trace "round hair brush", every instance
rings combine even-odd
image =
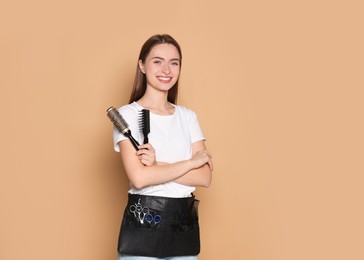
[[[107,115],[116,128],[124,135],[129,138],[132,144],[136,150],[139,150],[138,145],[139,147],[139,144],[133,137],[127,123],[121,115],[115,108],[111,106],[111,107],[107,109]]]
[[[150,111],[146,109],[142,109],[140,113],[139,123],[140,125],[140,129],[143,133],[144,137],[144,142],[142,143],[146,144],[150,141],[148,139],[148,135],[150,132]]]

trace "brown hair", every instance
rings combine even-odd
[[[153,47],[159,44],[171,44],[176,47],[180,56],[180,67],[182,62],[182,54],[181,49],[179,45],[176,40],[169,35],[165,34],[160,35],[155,35],[151,37],[146,41],[142,47],[139,55],[138,64],[140,59],[144,63],[146,58],[150,52]],[[146,77],[139,68],[139,63],[137,66],[134,83],[130,98],[129,103],[139,100],[145,93],[147,85]],[[179,78],[175,84],[168,92],[168,96],[167,98],[170,103],[176,104],[178,93],[178,86]]]

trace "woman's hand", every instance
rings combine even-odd
[[[213,170],[213,166],[211,158],[212,158],[211,154],[206,150],[200,150],[202,151],[198,151],[192,156],[191,160],[194,164],[194,167],[197,168],[198,168],[204,165],[204,164],[208,164],[209,167],[211,171]]]
[[[139,150],[136,153],[141,163],[145,165],[146,166],[151,166],[155,164],[156,162],[156,158],[155,151],[151,144],[147,143],[149,144],[143,144],[139,146]]]

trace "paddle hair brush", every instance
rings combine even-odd
[[[139,116],[140,114],[139,123],[140,129],[143,133],[144,138],[144,142],[142,143],[146,144],[150,141],[148,139],[148,135],[150,132],[150,111],[146,109],[141,109]]]
[[[132,144],[136,150],[139,150],[138,145],[139,147],[139,143],[134,139],[127,123],[121,115],[115,108],[111,106],[111,107],[107,109],[107,115],[116,128],[124,135],[129,138]]]

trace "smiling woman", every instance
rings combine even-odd
[[[167,94],[170,89],[174,86],[177,81],[179,77],[180,69],[180,57],[179,53],[177,49],[174,45],[170,44],[160,44],[155,46],[147,57],[144,61],[139,60],[139,67],[142,72],[146,77],[147,83],[147,87],[146,91],[156,91],[155,95],[163,95]],[[149,93],[146,95],[150,95]]]
[[[181,49],[177,42],[169,35],[154,35],[143,46],[139,56],[135,80],[129,104],[119,108],[119,112],[128,123],[131,130],[138,142],[142,144],[143,136],[142,128],[146,125],[140,126],[140,111],[149,110],[148,127],[149,143],[141,145],[136,152],[129,139],[114,129],[114,150],[120,152],[123,164],[131,185],[128,195],[128,202],[125,209],[118,244],[119,259],[165,259],[196,260],[200,250],[199,221],[197,211],[199,201],[195,199],[193,193],[197,187],[209,187],[211,180],[212,165],[211,156],[204,145],[205,138],[200,127],[196,114],[190,109],[176,104],[182,59]]]

